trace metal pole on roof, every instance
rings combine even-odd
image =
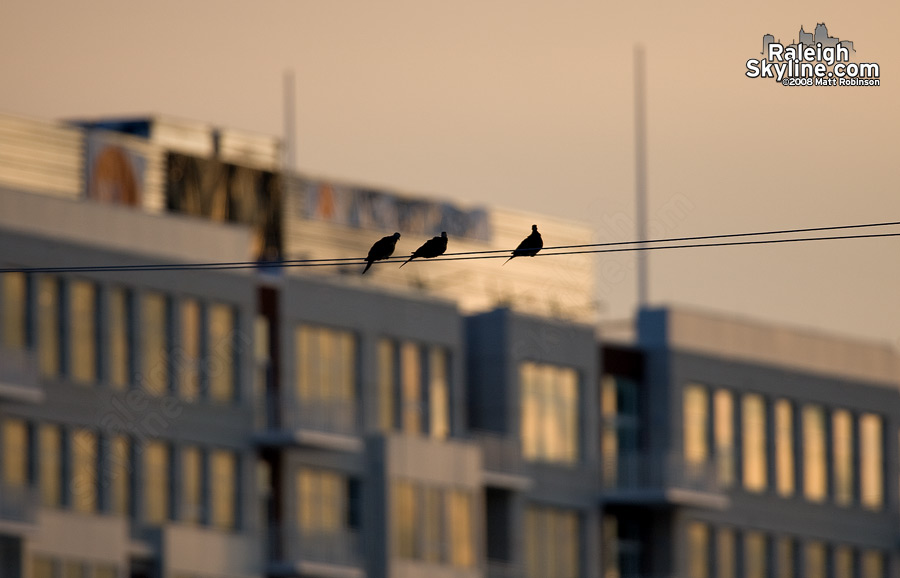
[[[296,127],[295,124],[295,83],[293,70],[289,69],[285,71],[284,80],[284,130],[282,146],[282,164],[284,171],[290,173],[294,172],[296,163],[295,154]]]
[[[641,241],[647,241],[647,225],[646,132],[645,58],[643,46],[637,45],[635,49],[635,154],[636,186],[636,240]],[[638,251],[636,256],[637,262],[637,295],[638,309],[643,308],[647,305],[648,297],[648,276],[647,265],[648,251]]]

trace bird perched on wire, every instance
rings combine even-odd
[[[448,242],[447,232],[443,231],[440,236],[436,236],[428,240],[421,246],[413,252],[409,259],[400,266],[401,268],[415,258],[419,257],[426,258],[433,258],[442,255],[446,250]]]
[[[540,251],[543,246],[543,243],[541,235],[537,229],[537,225],[532,225],[532,231],[530,235],[524,239],[512,253],[512,255],[503,265],[507,263],[516,256],[534,256]]]
[[[362,273],[364,275],[372,265],[374,261],[387,259],[393,254],[397,241],[401,236],[399,232],[395,232],[393,235],[384,237],[374,243],[370,249],[366,258],[367,263]]]

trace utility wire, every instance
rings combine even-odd
[[[830,240],[843,240],[861,238],[879,238],[900,236],[900,233],[888,233],[740,241],[653,246],[649,244],[721,239],[752,236],[792,234],[805,232],[841,230],[900,225],[900,221],[861,224],[739,233],[653,239],[640,241],[609,242],[588,244],[546,247],[537,256],[548,256],[636,251],[749,245]],[[365,263],[365,257],[349,258],[313,259],[298,259],[274,261],[251,261],[184,263],[167,263],[140,265],[0,268],[0,273],[15,272],[32,273],[108,272],[115,271],[129,272],[150,271],[266,269],[277,269],[291,267],[309,267],[355,265]],[[507,258],[511,249],[450,253],[428,261],[441,261]],[[409,256],[380,260],[375,264],[404,262]],[[560,251],[564,249],[583,249],[597,247],[602,249]],[[623,245],[639,245],[632,247],[620,247]]]

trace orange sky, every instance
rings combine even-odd
[[[634,174],[632,53],[636,42],[645,44],[648,64],[649,192],[652,233],[673,236],[900,220],[900,90],[899,4],[895,2],[767,2],[746,4],[700,1],[667,3],[531,2],[500,0],[343,2],[206,0],[134,4],[109,1],[55,2],[4,0],[0,9],[0,111],[46,118],[84,117],[155,112],[273,134],[282,132],[282,72],[291,67],[297,74],[297,163],[306,172],[408,191],[580,219],[596,227],[599,241],[632,239]],[[887,239],[656,252],[651,255],[651,301],[691,304],[760,318],[900,343],[900,239]],[[824,20],[833,36],[855,41],[857,61],[880,63],[883,86],[875,88],[787,88],[744,76],[746,59],[758,57],[765,32],[787,41]],[[598,260],[598,280],[605,318],[622,318],[634,309],[633,256],[618,254]],[[547,245],[553,245],[553,231],[542,230]]]

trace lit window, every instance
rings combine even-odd
[[[742,405],[743,451],[743,486],[749,491],[760,492],[767,488],[766,450],[766,432],[765,406],[762,396],[755,394],[748,394],[743,396]]]
[[[535,506],[528,506],[525,511],[525,533],[526,555],[525,574],[526,578],[576,578],[580,571],[580,543],[578,515],[576,511],[551,507]]]
[[[346,528],[350,515],[349,510],[350,504],[348,499],[349,487],[348,479],[336,472],[326,470],[302,468],[296,473],[297,503],[296,517],[301,534],[312,535],[335,534]]]
[[[692,578],[708,578],[710,574],[709,569],[709,528],[706,524],[694,521],[687,524],[687,539],[688,543],[687,562],[688,575]]]
[[[190,523],[201,523],[203,516],[202,489],[202,479],[203,473],[202,462],[203,454],[197,446],[188,446],[181,449],[182,505],[181,520]]]
[[[884,578],[884,558],[881,552],[874,550],[864,550],[861,555],[861,574],[862,578]]]
[[[235,384],[235,350],[234,345],[235,323],[235,313],[233,307],[223,304],[214,304],[209,306],[208,312],[209,320],[209,361],[207,365],[209,373],[209,395],[212,400],[226,402],[234,400],[236,391]]]
[[[805,547],[804,566],[804,578],[825,578],[826,574],[826,550],[824,544],[818,541],[812,541],[807,543]]]
[[[7,348],[22,349],[26,347],[27,337],[26,317],[27,305],[27,279],[25,274],[20,272],[7,272],[2,275],[2,286],[0,286],[0,302],[2,302],[2,314],[3,326],[2,342]]]
[[[449,419],[449,379],[448,356],[446,350],[439,348],[432,348],[430,352],[429,367],[430,385],[429,398],[429,422],[431,437],[438,439],[444,439],[448,436],[450,428]]]
[[[744,534],[744,574],[745,578],[765,578],[767,574],[767,548],[766,537],[761,532],[755,531],[749,531]]]
[[[352,333],[320,327],[301,325],[296,332],[296,397],[300,404],[300,417],[305,426],[316,426],[330,431],[355,432],[356,372],[356,343]]]
[[[72,460],[70,489],[72,498],[72,505],[75,510],[83,512],[94,512],[97,508],[97,469],[98,447],[96,434],[88,430],[76,429],[72,432],[71,441]]]
[[[39,444],[40,448],[39,461],[39,473],[41,504],[47,507],[57,507],[61,504],[62,494],[62,441],[60,427],[49,424],[41,424],[39,431]]]
[[[210,484],[211,514],[210,521],[213,526],[222,529],[232,529],[236,527],[237,479],[237,460],[234,452],[223,450],[213,450],[210,455]]]
[[[144,481],[143,491],[144,521],[149,524],[162,524],[168,519],[170,506],[169,485],[169,447],[162,442],[156,441],[149,441],[143,451]]]
[[[473,525],[472,499],[469,493],[459,490],[450,490],[445,493],[446,497],[446,513],[449,553],[449,561],[452,565],[463,568],[470,568],[474,563]],[[566,533],[567,528],[560,528],[561,533],[567,536],[572,535]],[[568,563],[564,555],[559,562]]]
[[[122,435],[114,435],[110,444],[109,468],[112,513],[122,516],[129,515],[131,511],[130,503],[132,468],[130,443],[128,438]]]
[[[58,562],[54,559],[42,556],[34,556],[32,560],[32,578],[56,578],[58,565]]]
[[[687,465],[695,468],[704,464],[709,457],[708,436],[708,425],[709,421],[708,408],[709,397],[705,387],[694,384],[684,386],[683,394],[684,446],[684,458]]]
[[[873,510],[880,510],[883,505],[884,483],[883,443],[882,420],[878,415],[867,413],[860,416],[860,479],[861,503],[865,508]]]
[[[786,537],[781,537],[775,542],[776,554],[776,569],[775,578],[796,578],[794,571],[795,547],[793,539]]]
[[[28,445],[27,426],[24,420],[16,419],[5,419],[3,423],[2,433],[3,439],[2,447],[3,451],[1,457],[3,464],[3,482],[7,485],[21,487],[27,485],[28,457]]]
[[[393,532],[394,555],[401,558],[412,559],[418,558],[420,549],[418,542],[419,534],[417,519],[418,515],[418,509],[416,489],[411,483],[403,481],[395,481],[392,485],[392,509],[391,516]]]
[[[848,546],[843,545],[835,547],[834,553],[834,578],[854,578],[854,569],[853,550]]]
[[[802,416],[803,426],[804,494],[807,499],[818,502],[825,499],[827,491],[825,431],[824,414],[823,409],[817,405],[804,405]]]
[[[578,410],[578,380],[576,370],[550,365],[525,362],[520,367],[521,399],[521,419],[523,454],[529,460],[571,464],[577,462],[579,449],[578,430],[579,415]]]
[[[168,373],[169,369],[168,346],[168,304],[165,296],[157,293],[148,293],[143,296],[141,315],[142,343],[142,371],[143,385],[147,392],[156,395],[164,395],[168,388]]]
[[[186,401],[196,401],[200,396],[200,378],[199,374],[200,362],[200,327],[201,323],[200,306],[196,299],[186,299],[181,302],[180,313],[180,330],[181,338],[179,355],[177,360],[173,360],[178,375],[179,385],[179,396]]]
[[[97,378],[97,345],[98,335],[96,322],[97,314],[97,293],[95,285],[89,282],[77,280],[73,280],[69,285],[69,310],[68,359],[69,373],[74,382],[83,384],[95,382]]]
[[[791,402],[785,399],[778,399],[775,404],[774,410],[775,426],[776,478],[776,488],[779,494],[784,497],[793,496],[795,489],[795,484],[793,414],[793,408]]]
[[[380,431],[387,432],[393,430],[395,426],[395,400],[394,395],[396,379],[396,349],[393,342],[387,339],[379,339],[378,344],[378,405],[379,425]]]
[[[59,283],[55,277],[43,276],[38,281],[38,346],[41,375],[45,377],[56,377],[60,371],[60,320]]]
[[[402,431],[411,434],[417,434],[422,432],[422,372],[419,346],[411,342],[404,342],[400,349],[401,377],[402,407]]]
[[[125,289],[115,288],[109,292],[109,353],[110,371],[109,380],[111,385],[117,389],[125,389],[129,383],[129,374],[131,370],[131,357],[132,353],[130,295]]]
[[[422,540],[423,560],[432,563],[440,563],[442,559],[442,549],[444,537],[443,528],[444,522],[442,492],[439,488],[431,487],[424,487],[423,492],[422,510],[423,520],[421,534]]]
[[[734,417],[734,398],[731,392],[721,389],[716,391],[714,398],[714,435],[717,465],[719,483],[726,487],[732,486],[735,480]]]
[[[717,548],[716,552],[717,568],[717,574],[718,578],[736,578],[736,553],[735,532],[729,528],[720,528],[717,533]]]
[[[832,415],[832,438],[834,487],[834,497],[837,504],[846,506],[853,504],[854,482],[854,448],[853,417],[847,410],[836,410]]]

